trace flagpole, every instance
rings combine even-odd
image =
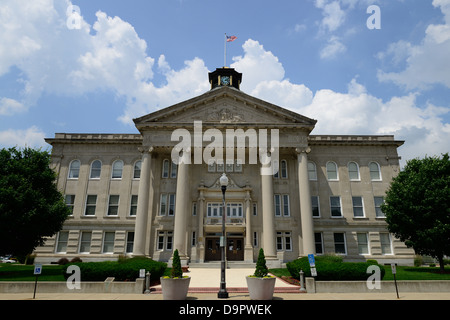
[[[226,69],[226,51],[227,37],[225,32],[224,45],[224,66]]]

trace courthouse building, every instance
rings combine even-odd
[[[160,261],[170,261],[174,249],[178,249],[184,263],[201,263],[220,260],[220,238],[222,234],[222,217],[225,208],[226,239],[225,243],[227,260],[255,263],[260,248],[264,249],[268,265],[275,266],[311,253],[343,255],[345,261],[362,261],[374,258],[380,263],[412,264],[414,252],[388,232],[381,204],[392,179],[400,170],[397,150],[403,143],[392,136],[312,135],[316,121],[249,95],[239,90],[243,75],[231,68],[219,68],[209,74],[211,90],[199,96],[135,119],[138,134],[108,134],[58,133],[46,140],[52,147],[52,164],[58,175],[58,188],[63,193],[72,213],[60,231],[35,250],[36,261],[47,263],[63,258],[79,257],[84,261],[114,260],[121,255],[144,255]],[[219,180],[224,172],[229,181],[225,194],[225,207]],[[190,148],[176,149],[182,145],[182,134],[190,136]],[[235,133],[237,138],[230,144],[226,137],[227,132]],[[246,144],[239,144],[237,133],[244,133]],[[210,150],[216,143],[223,144],[223,157],[218,148]],[[181,156],[182,162],[174,164],[173,154]],[[268,174],[263,172],[268,167],[277,169]],[[224,141],[217,141],[221,133]],[[272,159],[268,165],[263,159]],[[228,155],[235,155],[230,162]]]

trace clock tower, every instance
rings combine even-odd
[[[233,87],[239,90],[240,89],[240,85],[242,78],[242,73],[237,72],[234,68],[229,68],[226,67],[222,68],[218,68],[213,72],[209,72],[209,81],[211,85],[211,90],[217,87],[221,87],[226,86]]]

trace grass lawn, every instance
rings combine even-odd
[[[34,269],[34,265],[8,264],[0,264],[0,281],[35,281]],[[42,272],[38,279],[40,281],[65,281],[63,274],[63,266],[58,265],[54,265],[50,266],[44,265],[42,269]]]
[[[398,280],[450,280],[450,267],[446,266],[444,274],[439,274],[439,267],[417,267],[397,266],[396,271],[397,271],[396,278]],[[278,277],[284,276],[289,277],[291,276],[287,268],[278,268],[274,269],[271,269],[268,271]],[[383,281],[393,281],[394,277],[391,271],[391,266],[384,266],[386,272]]]

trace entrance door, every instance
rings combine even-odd
[[[244,260],[243,239],[244,238],[228,238],[227,241],[227,260],[232,261],[242,261]]]
[[[221,260],[220,239],[221,238],[206,238],[206,246],[205,257],[205,261],[219,261]]]

